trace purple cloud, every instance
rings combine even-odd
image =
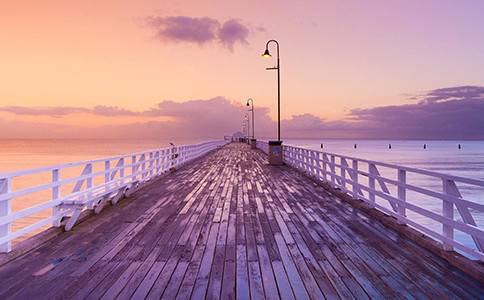
[[[216,41],[220,42],[228,49],[233,52],[234,43],[239,42],[243,44],[247,44],[247,38],[249,34],[249,29],[238,21],[234,19],[226,21],[222,26],[218,20],[207,17],[199,18],[194,18],[186,16],[171,16],[169,17],[151,16],[147,18],[147,24],[156,30],[156,37],[162,40],[176,42],[188,42],[202,44]]]
[[[484,139],[484,123],[482,119],[484,112],[484,87],[455,87],[451,88],[433,90],[418,98],[422,101],[413,104],[386,106],[364,109],[355,109],[350,112],[347,120],[330,122],[311,114],[295,115],[288,119],[281,121],[281,134],[283,138],[362,138],[385,139]],[[18,120],[12,121],[0,119],[0,138],[31,137],[40,137],[125,138],[219,138],[224,135],[233,133],[241,129],[242,120],[247,111],[246,103],[235,103],[224,97],[216,97],[211,99],[203,100],[199,99],[185,102],[164,101],[145,111],[137,112],[116,107],[99,106],[92,108],[66,107],[46,107],[36,108],[14,107],[0,107],[0,111],[5,111],[19,115],[48,115],[59,117],[74,113],[87,113],[106,116],[138,116],[138,122],[124,125],[109,125],[79,130],[79,127],[50,124],[44,124]],[[269,118],[269,107],[256,107],[255,114],[256,137],[275,138],[277,131],[277,122]],[[160,121],[158,117],[169,117],[169,121]]]
[[[215,32],[220,25],[218,21],[207,17],[201,18],[193,18],[185,16],[174,16],[172,17],[148,17],[147,21],[149,25],[157,30],[157,37],[163,40],[176,41],[174,42],[183,41],[193,42],[201,44],[214,40],[216,37]]]
[[[19,115],[29,115],[33,116],[48,115],[54,117],[58,117],[67,115],[75,113],[89,113],[89,109],[80,107],[30,107],[10,106],[5,107],[0,107],[0,111],[10,112]]]
[[[351,119],[358,122],[363,126],[380,129],[380,138],[446,139],[484,139],[484,123],[482,119],[484,112],[484,87],[476,87],[466,86],[432,90],[428,92],[419,103],[399,106],[389,106],[366,109],[355,109],[350,112]]]
[[[10,106],[5,107],[0,107],[0,111],[9,112],[18,115],[41,116],[61,117],[72,114],[81,113],[100,115],[105,116],[138,115],[141,113],[116,107],[96,106],[94,108],[74,107],[30,107]]]
[[[247,44],[246,38],[247,38],[249,34],[249,30],[245,26],[241,24],[235,19],[231,19],[223,24],[223,26],[219,29],[218,36],[221,42],[233,53],[233,45],[238,41],[243,44]]]

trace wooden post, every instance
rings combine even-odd
[[[376,186],[375,183],[375,176],[378,176],[376,175],[374,170],[376,170],[376,165],[372,163],[369,163],[369,178],[368,176],[369,184],[369,189],[370,187],[369,195],[369,203],[371,207],[375,207],[375,195],[374,191]]]
[[[398,208],[398,214],[401,218],[397,218],[397,224],[403,225],[407,223],[402,219],[406,217],[406,209],[403,205],[399,205]],[[397,195],[398,199],[402,201],[406,201],[406,188],[401,186],[398,186],[397,191]],[[406,171],[404,170],[399,169],[398,172],[398,182],[401,184],[406,184]]]
[[[332,173],[331,178],[332,186],[334,187],[336,186],[335,182],[335,178],[336,179],[334,175],[336,175],[335,162],[335,156],[333,155],[331,155],[331,171],[332,169],[331,175]]]
[[[87,189],[93,187],[93,175],[92,177],[93,169],[93,165],[91,164],[87,164],[86,166],[88,174],[90,175],[87,179]],[[88,210],[92,210],[94,206],[94,204],[92,203],[90,204],[89,204],[87,208]]]
[[[124,164],[125,164],[124,161],[124,156],[123,159],[122,157],[118,163],[121,168],[119,172],[120,172],[120,178],[122,178],[122,179],[121,183],[124,184],[125,169]]]
[[[353,195],[355,199],[357,199],[359,198],[358,193],[358,161],[355,159],[353,159],[352,164],[353,171],[354,177],[353,175],[352,185]]]
[[[6,216],[12,213],[11,198],[8,198],[4,200],[0,200],[0,217]],[[0,181],[0,195],[7,194],[11,193],[11,178],[2,178]],[[11,222],[0,226],[0,238],[8,236],[11,232]],[[7,241],[7,242],[0,244],[0,253],[7,253],[11,251],[11,241]]]
[[[105,183],[106,183],[110,182],[111,178],[110,177],[110,161],[108,160],[106,161],[105,162]],[[109,186],[107,184],[105,187],[106,192],[107,191],[109,190]]]
[[[149,176],[149,178],[151,178],[154,172],[153,165],[154,167],[153,152],[150,152],[149,156],[150,164],[149,162],[149,167],[150,171],[148,172]]]
[[[346,189],[346,170],[344,168],[345,165],[348,165],[345,159],[341,157],[340,160],[340,173],[342,180],[341,178],[341,183],[342,189]]]
[[[449,201],[445,200],[443,200],[442,213],[444,218],[447,218],[453,220],[453,203]],[[454,228],[448,225],[444,224],[443,225],[443,236],[448,238],[454,240]],[[443,193],[447,195],[448,193],[449,195],[449,180],[443,178]],[[443,249],[446,251],[453,251],[454,249],[452,245],[445,241],[443,241]]]
[[[58,217],[58,218],[53,221],[52,226],[55,227],[60,227],[61,222],[61,218],[59,216],[60,212],[60,207],[59,205],[55,205],[52,209],[53,217]],[[61,194],[60,185],[54,185],[52,189],[52,200],[56,200],[60,198]],[[56,169],[52,170],[52,182],[55,183],[60,181],[60,169]]]
[[[136,156],[132,156],[132,174],[135,174],[137,169],[136,162]],[[132,176],[132,181],[135,181],[137,176],[135,175]]]

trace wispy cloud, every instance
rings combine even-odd
[[[149,16],[147,19],[147,24],[156,31],[156,37],[162,41],[177,42],[189,42],[201,45],[212,42],[219,42],[233,53],[235,43],[248,44],[247,39],[249,35],[249,28],[236,19],[231,19],[221,24],[218,20],[207,17],[199,18],[184,16],[171,16],[167,17],[155,16]]]
[[[139,115],[140,113],[125,109],[119,108],[115,106],[108,107],[106,106],[95,106],[94,108],[76,107],[32,107],[10,106],[0,107],[0,111],[9,112],[17,115],[40,116],[44,116],[57,117],[66,116],[72,114],[81,113],[98,115],[107,116],[118,116]]]

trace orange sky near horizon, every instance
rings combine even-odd
[[[55,1],[20,1],[3,2],[0,14],[0,83],[0,107],[77,107],[92,108],[96,106],[116,107],[137,112],[150,110],[165,100],[181,103],[199,99],[206,100],[221,97],[242,105],[250,96],[257,107],[264,107],[272,121],[277,118],[277,97],[276,72],[264,70],[277,64],[275,58],[265,59],[261,57],[268,39],[276,39],[280,42],[281,66],[281,119],[289,120],[294,115],[311,114],[327,121],[346,120],[352,109],[417,103],[407,96],[435,89],[463,85],[482,85],[484,42],[479,38],[484,28],[484,3],[480,1],[387,1],[381,0],[359,1],[312,0],[294,1],[220,1],[157,1],[153,0],[135,1],[92,0],[75,2]],[[249,31],[243,40],[234,40],[232,50],[216,38],[203,42],[156,38],[157,30],[148,24],[147,17],[168,17],[211,18],[222,25],[233,18]],[[4,122],[25,122],[90,127],[156,121],[175,121],[172,116],[98,116],[87,113],[66,116],[24,115],[0,111],[0,119]],[[227,116],[242,120],[243,116]],[[269,49],[275,54],[275,48],[272,44]]]

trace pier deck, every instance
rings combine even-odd
[[[111,299],[116,298],[211,299],[215,298],[228,299],[322,299],[326,298],[387,299],[403,298],[414,299],[484,299],[484,286],[423,248],[383,225],[358,209],[330,194],[320,186],[289,168],[268,166],[266,156],[258,150],[250,150],[247,144],[232,143],[139,190],[127,199],[105,210],[21,257],[0,267],[0,299],[99,298]]]

